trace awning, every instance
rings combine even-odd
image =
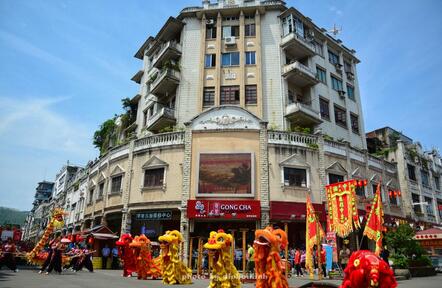
[[[118,239],[119,237],[113,234],[107,233],[91,233],[91,234],[95,239],[104,240],[114,239]]]
[[[271,220],[298,220],[305,221],[306,215],[306,203],[296,202],[275,201],[271,201],[270,216]],[[314,206],[315,211],[319,213],[319,220],[322,222],[326,222],[326,216],[325,205],[321,204],[313,203],[313,208]]]

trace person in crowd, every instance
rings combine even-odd
[[[242,268],[242,250],[240,248],[236,248],[238,249],[235,249],[234,258],[235,267],[239,270],[243,269]]]
[[[49,265],[51,261],[53,253],[52,245],[53,245],[55,241],[60,241],[61,239],[61,234],[57,233],[54,238],[50,241],[46,249],[48,252],[47,258],[45,260],[40,269],[39,274],[42,274],[46,269]]]
[[[17,251],[16,246],[12,238],[10,237],[9,237],[4,245],[3,244],[2,251],[2,255],[0,261],[0,268],[3,264],[5,265],[10,269],[15,272],[19,272],[16,266],[15,255]]]
[[[301,269],[301,252],[298,246],[295,251],[294,258],[294,266],[296,270],[296,277],[304,276],[303,275],[303,273]]]
[[[107,260],[110,255],[111,250],[110,249],[106,243],[104,247],[103,247],[101,252],[102,256],[102,269],[107,269]]]
[[[247,271],[249,274],[253,274],[255,269],[255,264],[254,257],[255,251],[252,245],[248,244],[247,257]]]
[[[388,266],[389,264],[389,256],[390,254],[388,250],[386,245],[385,245],[383,250],[381,251],[380,256],[387,264]]]
[[[119,268],[119,251],[117,246],[114,246],[111,251],[112,257],[112,261],[111,268],[114,269],[114,270]]]
[[[80,271],[84,267],[86,267],[92,274],[93,270],[93,266],[91,258],[92,256],[93,251],[90,250],[88,246],[87,246],[82,249],[81,250],[79,258],[77,267],[75,269],[76,272]]]
[[[301,252],[301,256],[300,260],[301,266],[302,271],[305,273],[306,265],[305,267],[306,261],[306,251],[303,249]]]
[[[61,274],[62,270],[62,253],[65,251],[66,247],[63,243],[61,243],[60,239],[61,235],[59,237],[55,238],[59,240],[53,242],[51,247],[53,251],[52,255],[46,274],[47,275],[53,271],[51,270],[55,270],[57,273]]]
[[[343,247],[339,253],[340,263],[343,271],[346,267],[348,263],[351,253],[350,249],[348,248],[346,244],[344,244]]]
[[[321,261],[321,269],[323,273],[324,278],[328,277],[327,276],[326,261],[326,253],[324,247],[323,248],[321,244],[319,251],[320,250],[318,257],[320,257]]]

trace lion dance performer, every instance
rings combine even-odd
[[[180,245],[183,240],[181,233],[176,230],[168,231],[163,235],[159,237],[161,252],[161,263],[163,282],[165,284],[191,284],[192,270],[187,267],[179,258],[180,252]]]
[[[132,250],[129,245],[133,240],[132,236],[129,234],[123,234],[117,242],[116,240],[116,245],[119,246],[120,250],[121,258],[123,262],[123,277],[131,277],[132,273],[136,271],[136,267],[135,258]]]
[[[135,237],[133,241],[129,246],[135,249],[137,255],[136,259],[137,277],[139,279],[147,280],[147,277],[151,277],[154,279],[161,277],[161,271],[159,265],[156,264],[152,258],[150,245],[151,241],[143,234]]]
[[[271,227],[267,227],[264,229],[256,230],[255,233],[254,247],[255,251],[254,257],[255,261],[255,271],[257,279],[256,282],[256,288],[288,288],[288,281],[282,270],[281,265],[280,251],[288,244],[286,233],[280,229],[274,229]]]
[[[48,242],[50,235],[55,231],[53,230],[61,228],[64,226],[64,222],[63,217],[65,214],[64,210],[60,208],[55,208],[52,212],[51,218],[40,241],[38,242],[31,252],[27,253],[26,257],[29,263],[37,265],[42,265],[45,261],[48,256],[48,252],[42,252],[43,249]],[[63,258],[64,262],[65,263],[69,261],[67,258]]]
[[[209,250],[209,264],[211,268],[210,283],[209,288],[233,288],[241,286],[239,273],[233,263],[232,250],[232,244],[234,240],[231,234],[227,234],[222,230],[218,230],[218,232],[212,231],[208,240],[208,242],[203,247]]]
[[[364,250],[360,250],[353,253],[350,258],[347,266],[345,270],[345,276],[342,284],[339,288],[394,288],[398,286],[392,270],[387,264],[387,263],[370,251]]]

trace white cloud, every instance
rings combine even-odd
[[[56,105],[69,99],[65,97],[45,98],[19,99],[4,97],[0,97],[0,139],[2,143],[12,147],[18,146],[50,151],[57,151],[66,153],[66,157],[83,158],[93,156],[92,139],[92,130],[82,123],[76,122],[55,111]]]
[[[334,13],[339,16],[342,16],[344,14],[343,11],[334,6],[329,6],[329,11]]]

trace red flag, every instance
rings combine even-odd
[[[313,261],[312,253],[313,247],[317,242],[317,237],[320,237],[319,241],[324,238],[324,234],[325,234],[321,225],[318,221],[317,217],[309,196],[307,196],[306,207],[307,214],[306,219],[306,266],[309,271],[312,272],[314,266]],[[318,230],[319,227],[319,232]],[[314,274],[309,274],[312,275]]]
[[[367,236],[370,239],[376,241],[376,247],[375,254],[379,256],[382,249],[382,239],[383,235],[382,235],[384,220],[384,216],[381,196],[380,187],[380,183],[379,183],[372,203],[371,208],[363,234]]]

